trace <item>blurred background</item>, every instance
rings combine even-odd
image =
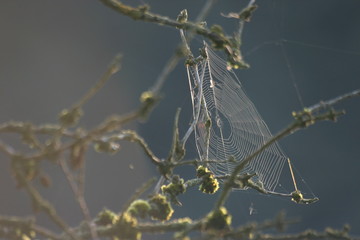
[[[152,86],[180,40],[177,29],[132,20],[115,12],[96,1],[20,1],[2,0],[0,5],[0,119],[2,123],[10,120],[27,121],[37,124],[56,123],[58,113],[78,100],[100,77],[113,57],[120,52],[124,55],[122,68],[84,108],[85,114],[80,124],[89,129],[94,127],[109,115],[125,113],[137,107],[140,94]],[[305,107],[359,88],[360,62],[360,1],[323,0],[311,1],[261,0],[251,22],[245,26],[242,49],[245,59],[252,67],[247,70],[236,70],[237,74],[245,89],[272,132],[276,133],[292,121],[291,112],[302,109],[289,70],[292,71]],[[359,184],[360,158],[360,99],[353,99],[336,107],[347,112],[337,123],[323,122],[285,138],[280,143],[285,152],[290,156],[297,170],[299,179],[307,182],[307,191],[321,199],[313,205],[296,205],[288,199],[265,196],[249,191],[237,191],[232,194],[226,206],[232,211],[235,225],[272,218],[281,210],[285,210],[289,217],[302,219],[300,223],[289,227],[288,232],[300,231],[310,228],[321,230],[328,226],[340,229],[346,222],[352,226],[352,233],[360,236],[360,189]],[[152,176],[158,176],[155,168],[136,145],[123,142],[121,151],[112,157],[90,151],[87,155],[86,197],[93,216],[105,206],[118,212],[137,187]],[[188,92],[186,72],[182,60],[167,80],[162,91],[163,99],[146,122],[132,124],[125,127],[137,130],[145,139],[158,157],[165,158],[169,152],[174,115],[177,107],[182,107],[180,130],[183,135],[191,120],[191,104]],[[15,184],[10,174],[9,161],[4,155],[0,155],[0,215],[26,216],[33,214],[28,196],[22,191],[15,189]],[[83,217],[61,172],[54,166],[44,166],[53,178],[53,188],[41,190],[43,194],[54,203],[61,216],[74,227]],[[149,3],[152,12],[175,18],[182,9],[188,9],[189,19],[194,20],[206,1],[202,0],[167,1],[163,0],[123,1],[133,6]],[[193,189],[179,199],[184,203],[181,208],[175,206],[176,216],[187,216],[198,218],[207,213],[214,203],[215,196],[206,196]],[[222,17],[220,13],[238,12],[248,1],[218,1],[206,20],[208,25],[221,24],[229,35],[238,27],[236,20]],[[197,158],[194,142],[190,141],[187,147],[186,159]],[[194,178],[194,169],[184,167],[178,171],[184,178]],[[18,138],[12,135],[2,135],[1,139],[16,147]],[[198,36],[193,42],[194,54],[203,39]],[[39,214],[41,223],[50,226],[46,217]],[[284,52],[279,45],[282,39],[284,45]]]

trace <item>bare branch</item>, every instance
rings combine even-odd
[[[210,40],[215,47],[223,50],[227,55],[232,67],[239,68],[247,68],[248,66],[243,60],[239,48],[241,43],[236,39],[232,37],[226,36],[223,30],[219,25],[215,25],[208,29],[204,25],[200,23],[196,23],[188,21],[177,21],[164,16],[163,16],[149,12],[149,8],[146,4],[145,6],[133,7],[126,5],[119,1],[115,0],[99,0],[103,3],[114,10],[135,20],[140,20],[145,22],[149,22],[156,23],[162,26],[162,25],[173,27],[177,29],[182,29],[202,36]],[[155,85],[161,87],[162,83]],[[154,89],[156,93],[158,87]],[[169,64],[168,66],[173,66],[173,64]]]
[[[323,102],[323,101],[319,103],[307,108],[310,112],[313,112],[318,111],[322,109],[328,109],[328,108],[341,102],[355,97],[359,97],[360,95],[360,89],[358,89],[351,92],[337,97]]]
[[[83,189],[76,185],[76,182],[64,158],[59,161],[62,169],[66,177],[76,199],[78,203],[84,217],[86,223],[90,231],[93,240],[98,238],[96,230],[92,224],[92,220],[90,212],[84,197],[84,194]],[[84,165],[82,165],[80,171],[85,169]]]
[[[3,228],[6,228],[9,233],[10,231],[8,230],[13,229],[19,230],[23,233],[21,234],[30,235],[31,237],[33,231],[37,234],[52,240],[60,240],[60,236],[45,228],[37,225],[35,223],[35,219],[31,218],[18,217],[12,216],[0,216],[0,231],[1,233]]]
[[[21,184],[26,187],[25,188],[30,196],[33,202],[34,208],[38,210],[44,211],[50,218],[53,222],[65,232],[74,240],[79,240],[79,239],[74,233],[64,220],[62,220],[60,216],[56,213],[56,210],[52,204],[43,198],[39,192],[32,185],[32,184],[27,181],[20,170],[15,167],[14,170],[16,173],[16,175],[21,182]]]
[[[119,71],[121,67],[121,63],[122,55],[120,54],[118,54],[113,60],[112,62],[101,78],[99,82],[95,83],[97,84],[91,88],[80,101],[73,106],[73,108],[80,108],[90,99],[101,89],[102,89],[105,84],[111,77],[112,76]]]
[[[151,89],[154,93],[159,93],[165,81],[170,73],[171,73],[178,63],[183,56],[184,55],[180,52],[183,46],[183,42],[182,42],[178,44],[177,49],[178,49],[170,58],[165,65],[159,76]],[[210,11],[213,5],[215,4],[216,0],[208,0],[205,4],[204,6],[197,17],[195,22],[199,22],[203,21]],[[187,38],[187,42],[189,42],[190,43],[194,35],[190,34]]]
[[[234,169],[227,181],[225,182],[224,187],[215,205],[215,209],[219,209],[222,205],[223,206],[233,186],[235,180],[238,175],[243,168],[248,164],[259,154],[272,144],[290,134],[302,128],[304,128],[316,123],[316,122],[325,120],[329,120],[336,121],[337,117],[345,113],[342,112],[336,112],[331,109],[328,112],[316,114],[313,110],[316,109],[320,109],[323,105],[321,103],[314,105],[315,107],[306,108],[302,112],[294,113],[293,114],[295,121],[286,128],[270,139],[263,145],[239,163]],[[354,93],[342,95],[347,97],[345,98],[341,96],[328,101],[327,102],[334,104],[340,101],[359,95],[359,91],[355,91]]]

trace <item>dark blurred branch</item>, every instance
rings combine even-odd
[[[48,124],[37,126],[33,124],[25,122],[11,121],[7,122],[0,125],[0,133],[17,133],[22,135],[26,135],[29,131],[33,134],[49,135],[53,135],[61,129],[60,125],[56,124]],[[65,137],[74,138],[76,135],[68,130],[64,130],[61,134]]]
[[[207,229],[206,226],[208,220],[208,216],[196,221],[193,221],[188,218],[181,218],[166,222],[158,223],[154,222],[150,223],[138,223],[133,229],[139,232],[158,235],[165,233],[175,232],[174,239],[180,239],[184,238],[191,232],[202,232],[201,237],[191,237],[191,239],[219,239],[219,237],[229,239],[248,239],[271,240],[310,239],[348,240],[353,239],[348,235],[349,227],[347,226],[340,230],[331,228],[327,228],[322,232],[312,230],[308,230],[294,234],[264,234],[263,231],[268,230],[274,230],[278,232],[282,232],[290,225],[299,222],[299,220],[293,219],[286,219],[284,213],[280,211],[280,214],[273,219],[258,223],[252,223],[246,224],[235,229],[230,229],[218,231],[214,229]],[[113,234],[117,232],[118,225],[114,224],[114,225],[102,227],[100,225],[97,229],[97,232],[100,237],[117,237]],[[80,233],[79,237],[82,239],[90,239],[90,233],[85,231]]]
[[[88,207],[84,196],[83,187],[84,175],[81,176],[81,183],[78,185],[76,185],[76,182],[69,168],[65,159],[60,159],[59,163],[65,175],[72,190],[76,200],[78,203],[85,220],[86,223],[90,231],[93,240],[94,239],[98,239],[97,235],[96,230],[92,224],[92,220],[89,208]],[[85,171],[85,165],[83,164],[80,169],[81,173]]]
[[[108,68],[105,72],[101,78],[84,96],[80,101],[73,106],[73,108],[80,108],[90,99],[101,89],[102,89],[106,82],[116,73],[121,69],[121,64],[122,56],[123,55],[119,54],[118,55],[114,57],[113,61],[110,64]]]
[[[51,220],[74,240],[79,240],[79,239],[74,233],[71,229],[61,217],[57,214],[56,210],[52,204],[43,198],[36,188],[32,186],[32,184],[26,180],[23,174],[20,170],[15,167],[14,170],[17,178],[20,182],[20,184],[24,186],[31,198],[33,202],[33,205],[35,210],[39,210],[44,212],[49,216]]]
[[[14,155],[21,156],[21,161],[26,161],[30,160],[39,161],[44,159],[50,156],[55,156],[60,154],[65,151],[70,149],[76,145],[80,144],[84,144],[100,137],[109,132],[117,130],[126,124],[137,119],[141,119],[146,118],[151,111],[158,100],[155,96],[151,95],[147,99],[143,99],[139,108],[139,109],[124,115],[116,116],[112,116],[105,120],[98,126],[88,132],[82,129],[80,134],[72,133],[65,129],[61,131],[61,135],[69,137],[76,138],[72,142],[59,145],[49,146],[49,147],[35,153],[23,154],[16,153],[11,147],[5,144],[0,142],[0,151],[1,151],[10,157]],[[14,124],[3,124],[3,131],[11,132]],[[22,132],[22,123],[18,121],[15,131],[18,132]],[[51,131],[47,133],[51,136],[53,130],[56,135],[61,128],[60,126],[57,130],[55,126]]]
[[[4,235],[6,231],[10,238],[11,237],[24,237],[21,239],[26,239],[25,236],[30,237],[34,237],[31,235],[33,235],[37,234],[52,240],[58,240],[62,239],[56,234],[49,230],[35,224],[35,220],[32,218],[19,217],[11,216],[0,216],[0,236]],[[22,236],[17,236],[16,230],[20,231]]]
[[[303,232],[296,234],[271,235],[267,234],[260,234],[257,239],[262,240],[312,240],[323,239],[344,240],[351,240],[355,239],[348,234],[349,229],[346,225],[343,230],[339,230],[331,228],[327,228],[322,232],[311,230],[307,230]]]

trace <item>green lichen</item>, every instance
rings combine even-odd
[[[141,238],[141,232],[139,232],[136,228],[138,224],[137,219],[132,216],[129,213],[125,212],[125,213],[121,215],[114,225],[114,235],[118,236],[118,239],[125,240],[140,240]]]
[[[151,208],[151,207],[148,201],[142,199],[138,199],[131,203],[127,211],[128,213],[134,217],[146,218],[148,215]]]
[[[254,11],[256,10],[258,6],[256,5],[251,5],[247,7],[242,10],[239,14],[239,19],[241,19],[247,22],[250,22],[252,16]]]
[[[213,211],[208,214],[206,218],[205,227],[206,230],[213,230],[217,231],[224,230],[229,230],[231,226],[232,217],[228,212],[225,207],[220,207],[220,209]]]
[[[155,220],[165,221],[170,219],[174,211],[170,203],[167,199],[165,195],[161,194],[156,194],[158,195],[153,196],[149,201],[151,208],[149,212],[150,217]]]
[[[59,120],[62,126],[66,127],[70,127],[76,125],[83,114],[83,111],[79,108],[75,108],[71,109],[63,109],[59,115]]]
[[[179,13],[179,14],[177,18],[177,22],[182,23],[183,23],[187,22],[188,18],[188,14],[186,9],[185,9],[183,10]]]
[[[162,192],[170,197],[171,201],[174,202],[178,203],[177,199],[176,198],[179,194],[183,194],[186,190],[185,184],[184,183],[184,179],[180,178],[178,175],[174,175],[171,183],[167,185],[163,185],[161,188]]]
[[[219,188],[219,183],[217,179],[215,178],[213,173],[207,168],[203,166],[199,166],[197,170],[197,174],[198,178],[202,178],[202,182],[200,186],[199,185],[199,190],[205,193],[210,194],[214,194]]]
[[[146,118],[151,111],[152,109],[155,105],[160,99],[160,98],[155,92],[151,91],[146,91],[142,93],[140,97],[140,102],[143,104],[139,111],[139,115],[142,119],[146,119]]]
[[[303,196],[301,192],[299,191],[295,191],[291,193],[292,198],[291,200],[297,203],[301,202],[301,201],[303,198]]]
[[[98,213],[97,217],[95,219],[95,223],[98,225],[104,226],[109,225],[113,225],[118,219],[119,218],[117,214],[107,209],[103,209],[102,211]]]
[[[215,36],[219,36],[215,39],[211,39],[213,40],[213,47],[220,50],[224,49],[225,43],[224,38],[225,40],[225,34],[223,28],[219,25],[215,24],[210,27],[210,30]]]
[[[197,171],[197,177],[200,178],[204,176],[209,173],[212,173],[208,170],[209,169],[203,166],[199,166],[196,171]]]

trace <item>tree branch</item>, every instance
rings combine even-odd
[[[316,123],[316,122],[326,120],[336,121],[337,117],[344,114],[344,112],[335,112],[332,108],[326,112],[322,113],[320,112],[315,112],[320,109],[325,109],[330,107],[339,102],[356,96],[360,96],[359,90],[334,98],[323,103],[316,104],[299,112],[293,114],[295,121],[286,128],[274,136],[263,145],[243,160],[235,167],[227,181],[225,182],[224,187],[215,205],[214,209],[218,209],[223,206],[234,184],[236,178],[242,169],[252,161],[256,156],[262,152],[268,147],[286,136],[302,128],[304,128]]]

